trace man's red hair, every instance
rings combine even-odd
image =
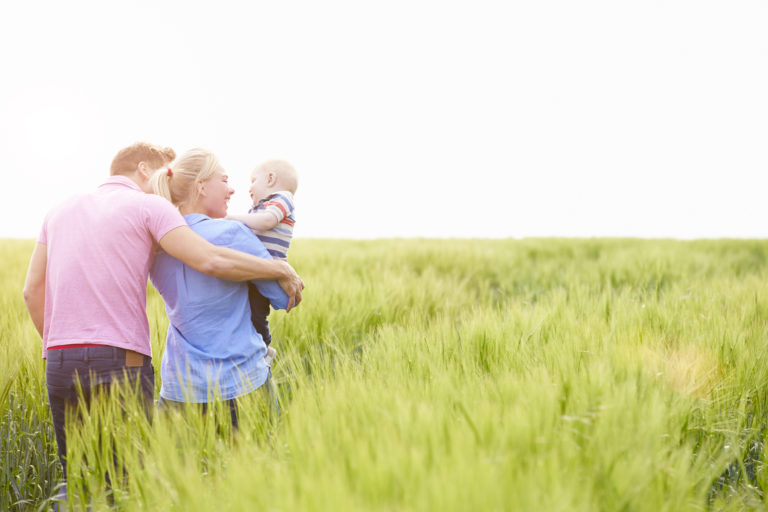
[[[140,162],[144,162],[153,170],[161,167],[169,163],[175,159],[176,155],[174,150],[169,147],[162,147],[144,142],[137,142],[130,146],[120,150],[114,158],[111,165],[110,171],[111,175],[123,175],[132,173],[136,170]]]

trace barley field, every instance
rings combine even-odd
[[[303,304],[291,313],[275,312],[271,318],[278,358],[274,371],[280,398],[280,419],[271,421],[251,396],[243,402],[240,431],[233,435],[222,414],[191,411],[155,415],[151,424],[132,403],[130,388],[122,401],[102,401],[70,434],[70,510],[170,510],[203,511],[385,510],[660,511],[764,509],[768,477],[764,440],[768,410],[767,393],[768,241],[685,241],[616,239],[436,240],[297,240],[291,248],[291,262],[307,283]],[[47,510],[60,476],[45,389],[41,344],[24,308],[21,292],[32,241],[0,240],[0,355],[0,510]],[[148,306],[157,377],[167,323],[161,299],[150,285]]]

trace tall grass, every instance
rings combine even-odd
[[[28,241],[5,240],[0,243],[0,259],[3,263],[0,278],[0,384],[0,510],[18,510],[31,509],[37,504],[43,502],[54,492],[59,471],[55,445],[55,438],[50,420],[44,377],[44,364],[40,357],[41,345],[34,327],[27,317],[21,293],[32,246]]]
[[[768,479],[763,442],[768,417],[766,347],[768,241],[521,240],[517,241],[393,240],[365,241],[296,240],[290,259],[307,283],[304,303],[290,314],[276,313],[270,318],[279,359],[274,371],[282,402],[279,423],[269,422],[257,394],[244,399],[240,431],[232,436],[223,414],[191,410],[156,415],[150,424],[136,408],[107,400],[70,433],[72,506],[134,510],[237,510],[263,508],[277,510],[736,510],[763,508]],[[55,449],[47,409],[39,340],[24,311],[19,292],[32,244],[6,240],[0,247],[6,265],[0,277],[4,315],[0,321],[3,344],[0,376],[3,464],[0,509],[26,510],[44,506],[56,485]],[[160,297],[151,289],[148,307],[155,355],[161,354],[167,323]]]

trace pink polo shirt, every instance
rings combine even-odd
[[[50,347],[77,344],[100,344],[128,349],[151,356],[149,328],[146,313],[146,290],[149,271],[160,239],[171,230],[187,224],[178,210],[164,198],[143,192],[132,180],[122,176],[112,176],[94,192],[74,197],[51,211],[46,217],[37,242],[47,245],[47,257],[43,349],[43,359]]]

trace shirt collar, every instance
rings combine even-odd
[[[191,226],[204,221],[212,219],[210,217],[204,214],[196,213],[184,215],[184,218],[189,226]]]
[[[124,186],[135,190],[140,192],[144,192],[140,188],[135,182],[128,178],[120,175],[111,176],[100,186],[108,186],[113,185]]]
[[[269,201],[275,197],[279,195],[286,195],[289,201],[293,202],[293,194],[289,191],[285,190],[281,190],[270,194],[265,197],[261,199],[254,205],[250,208],[249,213],[251,213],[255,211],[265,203]]]

